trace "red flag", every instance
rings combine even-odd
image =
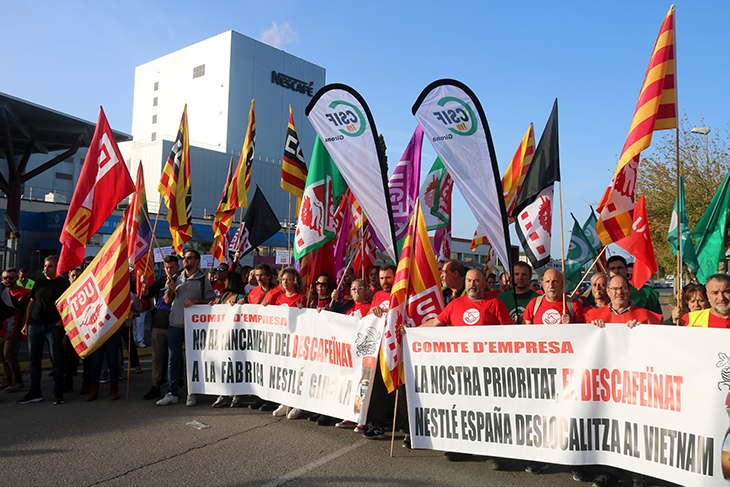
[[[102,107],[94,135],[90,144],[59,240],[63,246],[57,268],[59,274],[64,273],[82,264],[86,243],[98,230],[120,202],[134,191],[134,184],[113,135]]]
[[[634,216],[631,235],[616,242],[614,242],[635,257],[633,272],[631,283],[635,288],[640,289],[652,275],[658,271],[653,245],[647,218],[644,197],[643,194],[636,204],[633,213]]]

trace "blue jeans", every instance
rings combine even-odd
[[[167,343],[168,349],[168,377],[169,385],[168,392],[175,396],[178,396],[178,391],[179,383],[183,368],[184,356],[182,346],[183,348],[185,334],[183,326],[180,328],[170,325],[168,331],[168,339]]]
[[[105,356],[108,364],[109,372],[109,382],[112,384],[118,384],[119,380],[119,358],[121,347],[121,337],[119,331],[108,338],[106,342],[94,352],[91,357],[92,361],[91,378],[90,383],[93,385],[99,385]]]
[[[42,360],[44,342],[48,341],[50,356],[53,368],[53,379],[54,383],[53,390],[54,397],[63,397],[64,365],[64,351],[63,338],[65,334],[63,326],[57,326],[54,324],[36,325],[28,325],[28,339],[30,366],[30,393],[34,393],[41,394]]]

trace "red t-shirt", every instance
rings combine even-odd
[[[223,292],[225,288],[225,283],[222,283],[216,280],[212,284],[212,288],[214,292],[216,297],[220,297]]]
[[[451,301],[436,319],[442,323],[454,326],[500,325],[508,324],[512,324],[513,321],[507,308],[503,302],[495,297],[486,297],[479,301],[473,301],[467,296],[462,296]]]
[[[709,314],[708,328],[730,328],[730,319],[726,319],[715,315],[711,311]],[[689,313],[687,313],[682,316],[681,321],[681,326],[687,326]]]
[[[275,287],[265,292],[261,286],[257,286],[249,293],[248,298],[248,303],[253,304],[262,304],[266,301],[266,304],[274,304],[276,300],[278,295],[282,293],[281,288]]]
[[[373,304],[364,302],[364,303],[357,304],[357,303],[352,306],[345,314],[347,315],[351,315],[357,310],[359,310],[361,316],[365,316],[369,311]]]
[[[380,290],[374,294],[371,305],[372,308],[377,306],[381,308],[384,313],[388,313],[390,302],[390,293]]]
[[[526,307],[523,316],[523,320],[531,322],[533,324],[562,324],[563,304],[562,300],[555,302],[550,302],[544,296],[536,314],[534,308],[537,297],[531,300]],[[569,322],[573,323],[586,323],[583,308],[578,300],[573,300],[574,315]],[[566,313],[570,314],[567,308]]]
[[[663,316],[643,308],[636,306],[632,306],[627,312],[617,315],[611,312],[608,306],[604,306],[598,308],[588,309],[585,315],[585,319],[589,322],[600,319],[607,323],[625,323],[631,320],[637,320],[641,323],[650,324],[663,324]]]
[[[286,296],[285,292],[280,292],[276,297],[275,301],[271,300],[268,304],[290,307],[297,307],[298,304],[302,304],[303,307],[306,302],[306,298],[302,293],[297,293],[291,296]]]

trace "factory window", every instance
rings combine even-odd
[[[155,82],[154,85],[154,91],[157,91],[159,87],[159,82]]]
[[[156,139],[156,132],[153,132],[151,135],[151,141],[155,141]]]
[[[158,99],[159,98],[155,97],[153,99],[153,107],[156,107],[158,104]]]
[[[193,79],[204,76],[205,74],[205,64],[193,68]]]
[[[64,173],[59,173],[58,171],[55,175],[57,179],[69,180],[73,180],[72,175]]]
[[[152,117],[152,124],[156,124],[157,122],[157,114],[154,114]]]

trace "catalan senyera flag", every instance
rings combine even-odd
[[[62,248],[57,270],[60,275],[82,264],[87,242],[98,230],[116,207],[118,203],[134,191],[134,185],[103,110],[101,108],[99,117],[67,214],[63,229],[59,238]]]
[[[83,360],[102,345],[127,319],[131,306],[128,261],[127,235],[125,219],[121,219],[116,229],[102,249],[74,283],[66,290],[56,302],[56,306],[62,318],[65,330],[75,350]]]
[[[509,224],[513,223],[514,219],[512,213],[517,195],[526,175],[533,158],[535,151],[535,140],[533,124],[531,122],[527,131],[523,137],[513,157],[513,158],[502,179],[503,191]],[[478,246],[488,242],[484,232],[477,228],[470,246],[471,250],[475,251]]]
[[[231,158],[226,179],[223,190],[221,199],[212,224],[212,228],[214,232],[214,241],[209,252],[217,259],[219,263],[228,263],[228,249],[230,244],[228,236],[228,232],[231,227],[236,209],[228,210],[223,209],[228,203],[230,196],[230,189],[233,171],[233,158]]]
[[[293,120],[292,108],[290,104],[289,109],[289,117],[282,165],[281,184],[282,188],[297,197],[296,216],[298,217],[299,208],[301,204],[301,199],[303,195],[308,172],[301,147]]]
[[[404,382],[402,358],[402,338],[399,328],[402,323],[409,327],[416,327],[437,316],[444,308],[438,269],[419,201],[417,203],[400,257],[390,297],[390,309],[387,315],[385,328],[381,345],[380,362],[383,379],[388,391],[391,392]]]
[[[240,158],[229,188],[229,205],[224,209],[228,210],[241,207],[244,208],[248,207],[248,203],[247,194],[250,188],[251,182],[251,175],[255,149],[256,131],[254,108],[254,104],[255,100],[252,100],[248,120],[248,126]]]
[[[666,16],[654,47],[637,103],[633,119],[612,180],[598,207],[599,217],[596,229],[600,240],[607,245],[630,235],[632,226],[636,179],[641,152],[649,147],[655,130],[673,129],[677,127],[677,108],[675,58],[676,53],[674,7],[672,6]]]
[[[183,255],[183,245],[192,238],[192,206],[190,172],[190,156],[187,114],[187,105],[185,105],[177,137],[163,170],[158,187],[158,191],[164,198],[165,203],[168,209],[167,218],[172,236],[174,248],[179,255]]]

